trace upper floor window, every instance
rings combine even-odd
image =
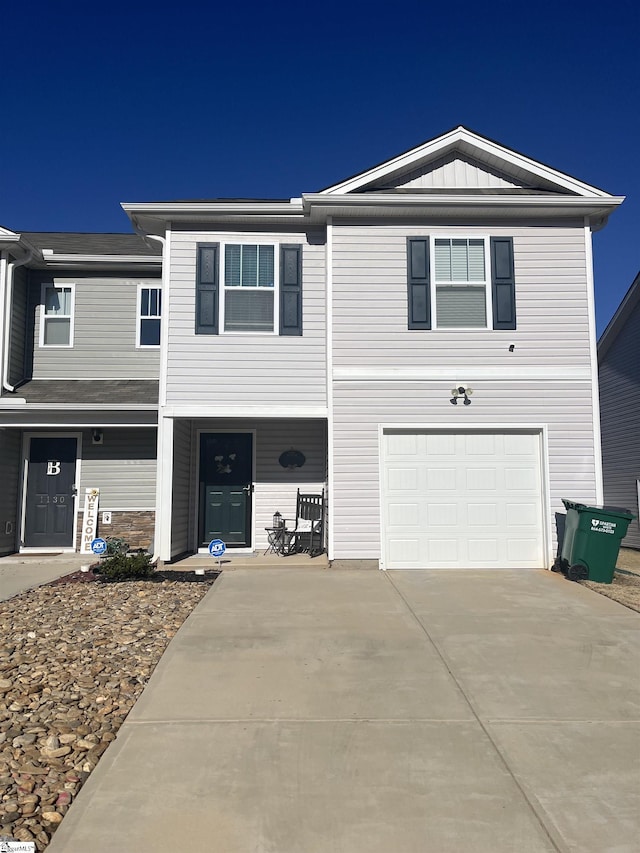
[[[71,347],[73,342],[74,285],[62,285],[42,284],[42,320],[40,328],[40,347]]]
[[[283,336],[302,336],[302,244],[228,244],[208,243],[198,245],[196,254],[195,333],[199,335],[217,335],[221,332],[244,332],[273,333]]]
[[[513,238],[508,236],[445,238],[439,237],[420,236],[407,238],[408,329],[412,330],[449,329],[477,329],[512,330],[516,328],[516,287]]]
[[[138,292],[137,347],[156,347],[160,345],[162,297],[161,288],[140,286]]]
[[[223,325],[224,331],[245,331],[274,332],[275,314],[274,304],[275,296],[276,267],[274,245],[232,245],[225,245],[224,258],[224,280]]]
[[[454,238],[450,239],[434,238],[435,328],[487,328],[487,317],[490,316],[490,289],[487,284],[485,241],[483,238]]]

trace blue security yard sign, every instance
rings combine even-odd
[[[213,539],[209,544],[209,552],[211,556],[219,558],[225,553],[226,549],[225,543],[219,539]]]
[[[100,556],[106,553],[107,549],[107,542],[102,538],[94,538],[91,543],[91,549],[94,554]]]

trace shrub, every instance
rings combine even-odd
[[[125,554],[129,551],[129,546],[125,539],[118,537],[106,537],[107,548],[106,555],[111,556]]]
[[[107,580],[113,581],[120,580],[133,580],[149,578],[153,575],[153,568],[151,565],[151,556],[145,553],[128,556],[125,554],[117,554],[102,561],[97,572]]]

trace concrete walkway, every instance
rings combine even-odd
[[[266,569],[224,573],[179,631],[119,734],[80,793],[50,845],[50,853],[111,853],[115,850],[155,853],[448,853],[637,852],[639,835],[640,671],[640,621],[638,614],[550,572],[399,572]]]
[[[83,565],[95,562],[95,558],[91,555],[67,554],[57,554],[53,555],[35,554],[26,555],[17,554],[0,558],[0,600],[7,600],[24,591],[50,582],[58,578],[76,571]]]

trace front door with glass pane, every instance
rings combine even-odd
[[[249,433],[203,433],[200,440],[200,501],[199,538],[201,546],[206,546],[212,539],[222,539],[228,547],[249,547],[251,543],[251,522],[253,467],[253,435]]]
[[[70,548],[74,546],[75,477],[76,473],[77,439],[73,437],[31,437],[28,458],[24,536],[25,547]]]

